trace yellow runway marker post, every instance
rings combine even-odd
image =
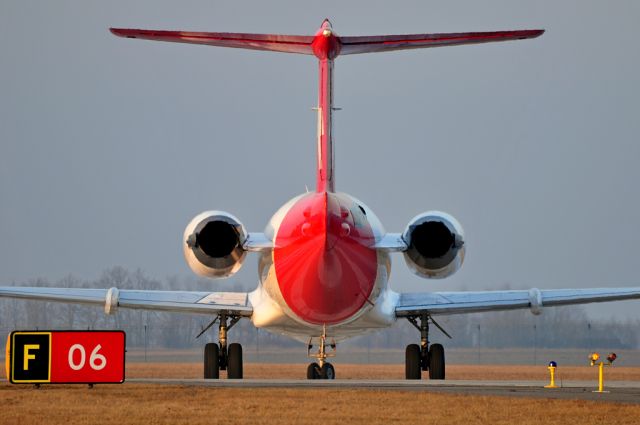
[[[548,366],[548,369],[550,373],[550,381],[549,385],[547,385],[543,388],[558,388],[558,387],[555,383],[555,372],[557,367],[557,363],[555,361],[551,361]]]
[[[617,357],[616,353],[610,353],[607,357],[608,364],[606,364],[602,361],[598,362],[600,358],[599,353],[595,352],[590,354],[589,358],[591,366],[598,364],[598,372],[599,370],[598,379],[598,390],[592,391],[595,393],[609,393],[609,391],[604,391],[604,366],[612,366]]]

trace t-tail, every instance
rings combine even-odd
[[[316,192],[335,192],[335,180],[334,155],[332,132],[333,96],[333,62],[340,55],[382,52],[411,49],[483,43],[534,38],[540,36],[545,30],[529,30],[486,32],[362,36],[338,36],[333,30],[329,20],[325,19],[314,36],[263,34],[172,31],[112,28],[111,32],[117,36],[161,41],[211,45],[215,46],[314,55],[319,59],[319,86],[317,112],[318,116],[317,131],[317,149],[318,151]]]

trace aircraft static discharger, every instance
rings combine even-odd
[[[0,287],[0,296],[51,301],[104,305],[106,314],[114,314],[120,308],[142,309],[210,315],[213,320],[205,330],[217,324],[220,342],[206,344],[204,351],[204,378],[218,379],[220,370],[227,370],[228,379],[243,378],[242,346],[237,343],[228,343],[228,331],[242,318],[250,319],[256,327],[295,338],[307,344],[309,354],[317,359],[306,368],[308,379],[333,379],[337,374],[327,358],[334,355],[336,344],[346,338],[393,325],[399,319],[408,319],[420,333],[419,343],[406,346],[406,379],[420,379],[423,371],[427,371],[431,379],[445,379],[445,358],[443,346],[429,342],[430,324],[440,327],[434,319],[440,315],[529,308],[534,314],[540,314],[542,307],[640,298],[640,288],[623,288],[446,292],[398,293],[389,288],[391,252],[401,252],[409,269],[423,278],[444,278],[456,272],[462,265],[465,253],[464,234],[460,223],[449,214],[430,210],[413,218],[402,233],[387,233],[371,209],[354,197],[337,191],[332,130],[334,61],[341,55],[347,55],[526,39],[539,37],[544,30],[364,36],[339,36],[326,19],[314,36],[261,34],[193,32],[111,28],[112,33],[121,37],[311,55],[318,59],[318,74],[316,190],[294,197],[275,213],[262,233],[248,232],[236,216],[220,211],[207,211],[195,217],[184,231],[183,247],[186,261],[196,274],[213,278],[229,277],[239,270],[249,251],[259,255],[259,286],[251,293],[174,291],[16,287]]]

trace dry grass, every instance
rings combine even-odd
[[[502,366],[448,365],[447,370],[447,379],[458,380],[534,380],[543,381],[548,379],[548,371],[546,366],[520,366],[510,365]],[[126,376],[130,378],[202,378],[202,367],[201,363],[128,363],[127,367]],[[345,364],[335,363],[336,372],[339,379],[404,379],[404,365],[379,365]],[[244,378],[265,379],[306,379],[306,364],[281,364],[249,363],[244,366]],[[586,366],[573,366],[557,368],[557,379],[568,380],[597,380],[597,368]],[[640,367],[614,367],[605,369],[605,380],[620,381],[640,381]]]
[[[241,389],[142,385],[100,386],[90,390],[83,386],[47,386],[37,390],[27,386],[12,386],[0,383],[1,422],[6,425],[55,424],[124,424],[133,423],[156,424],[274,424],[370,424],[375,423],[466,424],[521,424],[560,423],[564,425],[619,424],[637,424],[640,417],[640,406],[609,403],[568,400],[550,400],[472,396],[403,391],[296,389]]]
[[[363,424],[382,423],[461,424],[527,424],[553,423],[588,425],[604,423],[619,424],[639,424],[640,405],[636,405],[570,400],[552,400],[434,393],[430,392],[336,389],[274,389],[254,388],[250,389],[139,385],[100,385],[89,391],[85,386],[43,386],[39,391],[30,386],[14,386],[0,382],[0,423],[4,425],[57,424],[135,423],[156,424],[273,424]],[[543,366],[482,366],[450,365],[447,370],[448,379],[547,380],[547,369]],[[201,363],[128,363],[126,377],[201,378]],[[403,365],[354,365],[336,364],[339,377],[346,379],[403,379]],[[245,364],[245,377],[304,379],[306,366],[302,364],[250,364]],[[568,380],[596,380],[597,369],[586,366],[560,368],[562,378]],[[606,370],[608,380],[640,380],[640,368],[613,368]]]

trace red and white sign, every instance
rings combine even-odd
[[[125,378],[125,352],[126,348],[125,333],[121,331],[27,331],[23,332],[13,332],[10,339],[11,347],[11,383],[123,383]]]
[[[125,332],[52,332],[51,369],[51,382],[76,382],[89,383],[120,382],[124,382],[125,344]]]

